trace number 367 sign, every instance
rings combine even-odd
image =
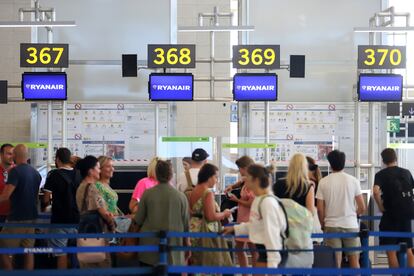
[[[49,68],[52,67],[67,68],[69,61],[69,49],[68,44],[47,44],[22,43],[20,46],[20,67],[45,67]]]

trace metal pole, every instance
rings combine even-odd
[[[218,191],[215,192],[218,194],[222,194],[220,193],[224,192],[224,179],[223,174],[222,155],[222,137],[217,137],[216,142],[217,148],[216,146],[217,158],[217,162],[219,170],[220,177]],[[219,202],[218,202],[221,206],[221,197],[219,197]]]
[[[159,262],[157,266],[155,268],[154,275],[160,276],[164,276],[168,275],[168,267],[167,269],[168,263],[168,243],[167,232],[165,231],[160,231],[159,234]]]
[[[39,1],[37,0],[35,0],[34,4],[35,20],[35,21],[39,21],[40,17],[39,13],[40,7]]]
[[[362,247],[368,247],[369,245],[369,231],[365,229],[360,232],[360,236],[361,242]],[[365,250],[363,250],[362,255],[362,267],[365,268],[369,268],[369,251]]]
[[[361,158],[360,154],[361,150],[360,144],[361,138],[360,131],[361,109],[360,102],[357,100],[355,104],[355,108],[354,129],[354,152],[355,158],[354,156],[355,162],[355,177],[359,180],[360,180],[361,174]]]
[[[368,163],[372,165],[370,167],[368,170],[368,188],[370,188],[373,183],[374,179],[375,170],[375,166],[374,162],[375,158],[374,153],[375,155],[374,149],[375,139],[374,110],[374,103],[371,102],[367,105],[369,105],[369,115],[368,136]],[[375,45],[376,41],[375,33],[370,32],[372,33],[369,33],[369,45]],[[370,22],[371,27],[372,25],[377,26],[378,22],[374,21],[376,22]]]
[[[67,147],[67,103],[68,102],[64,101],[62,103],[62,147]]]
[[[408,248],[406,243],[400,243],[400,249],[398,253],[398,256],[400,268],[407,268],[407,250]],[[402,274],[404,276],[408,274]]]
[[[52,120],[52,101],[48,101],[48,105],[47,122],[47,135],[48,141],[47,160],[47,169],[48,173],[50,171],[53,160],[53,143]]]
[[[155,106],[155,121],[154,125],[155,129],[154,133],[155,135],[154,148],[154,152],[155,150],[154,156],[156,156],[158,155],[159,139],[159,103],[156,103]]]
[[[67,103],[68,102],[64,101],[62,103],[62,113],[61,117],[62,121],[62,130],[61,134],[62,140],[61,146],[63,147],[67,147]],[[56,21],[56,12],[54,8],[52,8],[51,10],[50,8],[51,16],[46,16],[48,17],[50,21]],[[48,34],[49,32],[53,34],[53,30],[50,28],[48,28]],[[49,41],[49,43],[53,43],[53,38],[52,36],[52,41]]]
[[[214,20],[213,18],[214,22],[214,25],[217,26],[219,25],[219,15],[218,8],[216,5],[213,10],[214,14]]]
[[[215,83],[214,76],[214,64],[215,50],[214,52],[215,44],[215,34],[212,30],[210,33],[210,61],[211,59],[210,66],[210,97],[213,101],[215,97],[214,84]]]
[[[53,161],[53,130],[52,126],[53,122],[53,118],[52,101],[48,101],[48,110],[47,117],[48,123],[47,127],[48,139],[47,163],[47,171],[50,171]],[[47,27],[47,39],[48,43],[53,43],[53,31],[51,27]],[[35,20],[39,22],[39,16],[40,16],[39,12],[40,6],[38,1],[36,0],[35,3]]]
[[[269,122],[270,112],[270,104],[267,100],[265,103],[264,101],[265,107],[265,142],[267,145],[270,141],[270,126]],[[270,158],[270,148],[269,148],[266,146],[264,150],[264,160],[265,164],[269,164]]]
[[[375,147],[374,149],[375,141],[375,123],[374,125],[375,117],[375,104],[371,102],[369,104],[369,128],[368,143],[369,143],[368,147],[368,151],[369,155],[368,158],[368,163],[371,164],[368,175],[368,188],[370,188],[374,181],[375,167]]]

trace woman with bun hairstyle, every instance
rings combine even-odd
[[[277,200],[272,195],[270,178],[272,173],[269,169],[257,164],[248,167],[247,171],[246,184],[249,189],[256,195],[251,207],[249,221],[235,226],[225,228],[223,234],[229,234],[233,232],[238,236],[248,234],[250,241],[255,244],[259,254],[257,261],[257,267],[262,267],[277,268],[281,261],[281,257],[278,251],[272,251],[266,252],[266,250],[280,250],[284,247],[281,234],[286,231],[287,224],[285,215]]]
[[[89,211],[93,211],[97,210],[101,217],[105,223],[104,232],[113,232],[115,228],[115,224],[112,213],[108,209],[106,202],[97,188],[96,184],[100,177],[101,170],[100,169],[100,164],[97,158],[93,156],[87,156],[79,161],[78,160],[77,167],[80,172],[82,180],[76,193],[76,202],[81,216]],[[95,263],[80,263],[81,268],[96,268],[111,267],[111,262],[110,255],[106,253],[106,258],[103,262]]]

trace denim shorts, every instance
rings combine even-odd
[[[52,238],[51,240],[50,238],[48,243],[50,247],[56,248],[60,248],[67,247],[68,245],[68,239],[66,238],[62,238],[56,239]],[[49,229],[49,234],[77,234],[77,229],[75,228],[53,228]],[[58,256],[66,255],[66,253],[56,253],[53,255]]]

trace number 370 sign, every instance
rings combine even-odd
[[[358,69],[389,69],[406,68],[406,47],[404,46],[375,45],[359,45],[358,48]]]

